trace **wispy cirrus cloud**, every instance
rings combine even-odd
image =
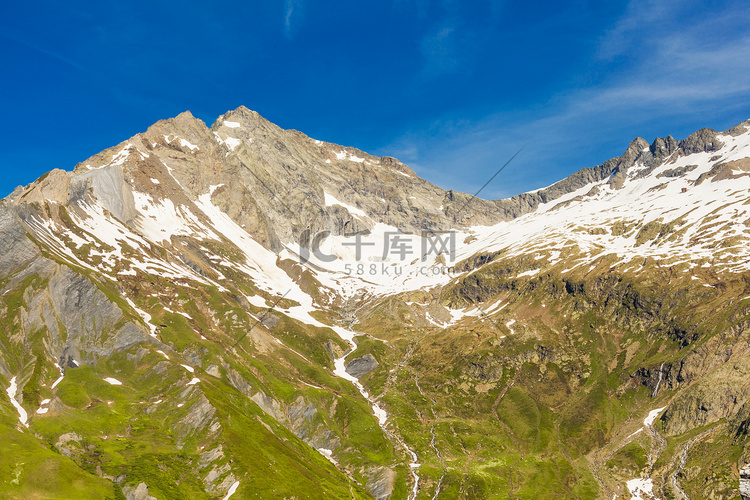
[[[72,59],[53,50],[38,45],[23,38],[11,35],[7,33],[0,33],[0,35],[11,41],[22,45],[68,66],[80,71],[87,72],[87,69]]]
[[[421,43],[421,52],[425,62],[425,72],[430,76],[452,72],[458,69],[460,65],[460,53],[458,49],[458,34],[455,26],[439,26],[423,37]]]
[[[497,0],[481,2],[482,22],[477,23],[473,16],[476,12],[468,13],[465,5],[452,0],[447,0],[434,4],[430,12],[432,17],[427,31],[421,36],[419,49],[424,62],[420,77],[428,79],[472,69],[479,62],[477,54],[479,50],[496,28],[501,6]],[[472,18],[471,23],[466,18]],[[422,10],[426,7],[418,7]]]
[[[729,121],[727,127],[750,117],[750,36],[747,29],[750,23],[744,10],[737,11],[731,2],[709,17],[685,18],[686,14],[671,2],[646,0],[631,2],[624,15],[600,41],[590,64],[608,67],[604,77],[594,84],[561,90],[537,110],[505,108],[471,120],[446,119],[424,124],[421,130],[413,129],[382,150],[382,154],[406,153],[403,158],[418,172],[442,186],[471,192],[523,144],[529,145],[501,177],[482,194],[489,198],[505,197],[552,183],[580,168],[592,166],[622,152],[630,139],[642,134],[650,141],[656,135],[688,133],[695,128]],[[627,58],[627,65],[612,65],[612,59]]]
[[[625,54],[634,49],[638,42],[653,41],[655,37],[651,36],[637,36],[642,33],[653,35],[655,29],[664,29],[675,19],[675,15],[690,8],[691,1],[677,2],[661,0],[631,0],[627,5],[624,15],[608,30],[597,50],[597,55],[604,59],[608,59]]]
[[[284,18],[283,16],[284,33],[285,37],[292,38],[295,30],[295,23],[299,22],[304,15],[304,8],[305,6],[303,0],[284,0]]]

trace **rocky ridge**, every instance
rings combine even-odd
[[[0,376],[18,381],[14,400],[31,416],[26,430],[10,401],[3,402],[5,482],[15,499],[34,490],[27,478],[55,466],[66,480],[45,486],[47,495],[105,498],[207,498],[230,495],[290,496],[304,490],[329,498],[492,498],[492,491],[523,498],[549,498],[562,492],[576,498],[606,498],[648,488],[654,497],[729,498],[740,493],[747,452],[748,264],[750,149],[746,122],[720,134],[706,128],[685,139],[633,140],[622,156],[580,171],[548,188],[499,201],[473,200],[464,214],[469,195],[443,190],[420,179],[404,164],[281,129],[244,107],[221,116],[210,128],[185,112],[77,165],[73,172],[54,170],[0,202],[0,304],[3,331]],[[454,263],[443,254],[428,263],[453,269],[438,276],[419,276],[424,263],[366,255],[367,266],[382,264],[407,270],[398,276],[346,275],[342,266],[360,263],[344,246],[359,237],[374,245],[388,231],[402,231],[417,248],[426,233],[446,230],[458,234]],[[298,255],[318,234],[335,261],[300,262]],[[367,390],[363,393],[338,373],[334,361]],[[636,427],[655,407],[661,410],[648,425]]]

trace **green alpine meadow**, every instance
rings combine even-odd
[[[255,499],[534,499],[739,500],[750,496],[750,120],[720,133],[704,128],[684,138],[622,139],[622,155],[581,169],[551,186],[504,199],[488,200],[431,184],[400,160],[311,138],[299,131],[283,129],[243,106],[218,117],[210,127],[187,111],[80,162],[72,171],[53,169],[0,202],[0,499],[224,500]]]

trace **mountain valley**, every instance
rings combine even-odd
[[[579,171],[549,187],[493,202],[436,187],[395,158],[379,157],[280,128],[244,106],[220,116],[210,128],[186,111],[80,163],[71,171],[55,169],[0,201],[0,378],[7,397],[0,398],[0,498],[193,499],[285,498],[468,499],[750,499],[750,172],[750,120],[721,133],[705,128],[685,138],[634,139],[621,156]]]

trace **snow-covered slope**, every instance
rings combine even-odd
[[[385,221],[384,216],[370,207],[369,212],[323,191],[323,205],[333,210],[344,209],[354,220],[368,223],[370,229],[353,232],[345,227],[338,235],[324,227],[312,234],[313,244],[291,240],[281,243],[281,251],[269,250],[252,230],[222,210],[219,194],[226,189],[221,177],[201,179],[202,190],[187,187],[177,178],[195,176],[195,172],[170,168],[170,157],[192,155],[201,149],[177,135],[165,135],[165,146],[155,144],[150,156],[163,158],[160,164],[143,164],[148,153],[126,154],[135,147],[129,142],[98,170],[125,166],[126,197],[133,196],[133,210],[130,221],[124,224],[114,213],[108,191],[93,189],[93,194],[71,201],[67,228],[58,217],[31,216],[26,219],[29,229],[59,257],[86,268],[116,276],[136,276],[143,273],[223,288],[229,268],[243,272],[259,288],[277,296],[286,295],[308,311],[315,309],[312,298],[300,289],[281,262],[288,259],[307,268],[330,300],[358,296],[381,296],[443,285],[469,271],[455,265],[477,255],[501,252],[506,256],[535,255],[539,267],[522,270],[528,276],[555,266],[563,274],[579,267],[594,265],[597,260],[610,255],[609,265],[630,263],[636,273],[646,257],[672,265],[709,266],[716,272],[739,272],[750,268],[750,247],[746,243],[750,230],[750,131],[740,133],[715,135],[715,150],[687,153],[679,148],[656,164],[638,163],[540,205],[535,210],[512,220],[481,226],[458,224],[443,232],[426,227],[409,235]],[[216,245],[228,245],[241,251],[234,260],[216,253]],[[188,264],[183,247],[195,248],[204,267]],[[242,136],[244,128],[223,123],[218,132]],[[176,144],[189,144],[180,152],[164,148]],[[211,145],[220,152],[226,139],[218,139]],[[86,164],[86,176],[96,167]],[[28,189],[43,192],[43,184]],[[224,149],[223,155],[231,155],[234,148]],[[26,192],[15,202],[24,203]],[[158,247],[165,248],[166,254],[154,251]]]
[[[591,263],[597,258],[613,254],[612,265],[632,262],[635,272],[644,258],[652,258],[672,265],[682,263],[710,266],[716,271],[742,272],[750,269],[750,247],[746,244],[750,233],[750,132],[735,136],[720,133],[717,137],[724,145],[715,151],[681,155],[676,151],[643,177],[645,165],[637,164],[626,172],[621,187],[606,179],[589,185],[540,206],[537,210],[511,221],[491,226],[470,228],[476,240],[460,247],[459,258],[466,258],[478,253],[504,251],[506,256],[533,254],[546,257],[543,262],[548,265],[564,265],[567,270]]]
[[[15,422],[29,423],[58,414],[57,386],[70,383],[64,368],[97,369],[109,392],[129,388],[128,371],[151,350],[154,362],[177,370],[164,380],[181,391],[171,401],[181,410],[190,391],[210,391],[215,380],[224,380],[327,457],[326,466],[354,462],[328,427],[316,435],[291,423],[289,415],[312,415],[306,399],[295,408],[298,388],[341,398],[341,379],[354,383],[347,397],[357,398],[358,412],[401,456],[403,489],[414,499],[428,483],[437,497],[443,477],[429,484],[430,471],[418,470],[426,452],[399,432],[399,415],[382,399],[418,345],[430,349],[425,332],[436,333],[437,361],[460,351],[457,380],[480,379],[475,396],[494,389],[489,413],[495,416],[504,393],[492,384],[502,378],[482,355],[484,333],[509,365],[498,369],[503,377],[527,363],[565,363],[571,387],[591,376],[590,368],[567,351],[555,359],[549,352],[569,349],[568,339],[555,338],[550,349],[540,343],[560,331],[582,333],[595,321],[577,318],[582,305],[571,306],[559,297],[522,296],[530,282],[575,290],[590,276],[599,277],[611,271],[633,280],[656,269],[669,269],[669,277],[706,291],[750,269],[750,132],[744,124],[724,133],[703,130],[684,140],[633,141],[623,156],[581,171],[549,187],[506,200],[474,200],[466,211],[468,195],[442,190],[417,177],[405,164],[281,130],[244,108],[219,118],[210,129],[187,114],[162,123],[80,164],[73,172],[55,170],[5,199],[0,207],[0,226],[12,228],[0,241],[8,254],[0,256],[9,273],[0,277],[0,297],[13,295],[19,317],[8,326],[23,343],[42,324],[56,335],[42,342],[51,351],[48,390],[31,410],[19,399],[35,361],[15,362],[8,392]],[[641,339],[623,346],[623,364],[639,362],[640,378],[658,380],[645,397],[658,397],[671,386],[667,351],[649,351],[658,370],[634,354]],[[70,285],[58,287],[77,294],[65,302],[23,293],[41,260],[46,268],[36,281],[51,288],[67,272],[102,290],[96,297]],[[433,368],[427,361],[405,371],[419,392],[419,421],[438,416],[441,381],[434,378],[422,390],[416,374]],[[347,370],[353,361],[369,370],[391,363],[372,389]],[[128,370],[114,371],[98,360],[144,342],[149,348],[128,353]],[[101,346],[85,347],[80,334],[68,335],[64,321],[100,334]],[[248,486],[230,473],[211,494],[229,495]],[[82,300],[91,300],[91,322],[65,316],[65,309],[85,309]],[[388,325],[377,341],[352,328],[361,319],[365,329]],[[283,412],[271,395],[282,377],[288,406]],[[431,422],[427,442],[444,467],[436,439],[441,429]],[[646,477],[632,484],[633,495],[659,484]],[[381,468],[370,492],[395,478]],[[648,310],[649,317],[630,329],[636,334],[658,314]],[[440,344],[454,329],[458,337],[449,349]],[[628,429],[629,440],[643,440],[646,433]],[[510,361],[519,345],[534,347]],[[164,404],[169,395],[160,392],[153,405]],[[109,322],[96,315],[107,306]],[[210,353],[213,368],[200,366]],[[653,418],[645,426],[656,437]]]

